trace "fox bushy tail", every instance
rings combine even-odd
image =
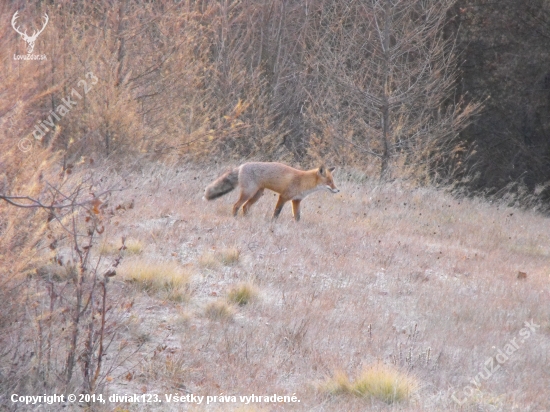
[[[222,196],[228,193],[234,189],[238,185],[238,180],[239,168],[236,168],[231,171],[227,172],[206,187],[204,197],[208,200],[212,200]]]

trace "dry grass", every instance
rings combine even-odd
[[[187,169],[181,170],[153,166],[133,176],[138,191],[118,194],[120,202],[135,197],[135,207],[115,216],[120,232],[111,236],[141,239],[143,252],[126,260],[118,273],[140,287],[131,288],[124,282],[125,299],[136,301],[130,310],[137,320],[125,340],[141,343],[139,369],[132,381],[108,384],[106,391],[139,391],[143,387],[160,393],[184,387],[194,394],[296,394],[301,403],[277,405],[282,409],[333,411],[412,411],[537,410],[550,410],[546,384],[550,372],[546,368],[550,331],[550,221],[539,215],[473,199],[458,199],[435,189],[410,188],[398,182],[385,185],[341,171],[335,175],[340,194],[316,193],[302,201],[302,220],[296,224],[287,205],[276,223],[269,219],[277,197],[267,192],[246,217],[233,218],[229,213],[235,192],[210,204],[201,200],[203,188],[218,174],[218,170]],[[335,375],[333,393],[357,393],[363,396],[335,396],[319,390],[318,384],[333,370],[360,371],[362,366],[380,363],[415,376],[398,392],[394,377],[376,370],[357,375]],[[486,380],[479,378],[486,362],[515,337],[519,347],[497,372]],[[262,293],[251,310],[243,310],[230,295],[233,285],[251,284]],[[169,300],[165,290],[179,286],[190,290],[181,304]],[[222,264],[221,253],[229,245],[239,251],[237,264]],[[541,326],[519,345],[519,332],[530,319]],[[167,217],[159,213],[168,204],[178,204]],[[481,385],[469,395],[477,375]],[[173,259],[167,270],[157,263]],[[217,411],[228,405],[215,404],[208,406]],[[452,396],[466,402],[458,406]],[[274,405],[254,404],[259,409]],[[518,280],[518,271],[527,274]],[[151,183],[142,176],[153,176]]]
[[[130,238],[125,241],[125,247],[126,245],[125,251],[127,255],[136,255],[140,254],[143,250],[143,245],[141,241],[137,239]]]
[[[253,300],[257,298],[258,293],[256,289],[253,284],[249,283],[242,283],[232,287],[229,291],[227,297],[229,302],[236,304],[240,306],[243,306],[249,303]]]
[[[232,319],[235,312],[233,306],[225,302],[220,300],[221,301],[215,301],[208,304],[205,309],[205,316],[212,320],[220,320],[224,321]]]
[[[61,282],[63,281],[72,280],[76,278],[78,269],[74,266],[70,265],[62,266],[55,264],[46,264],[48,265],[41,266],[36,269],[36,275],[47,281]]]
[[[129,256],[138,255],[142,253],[144,247],[142,242],[137,239],[130,238],[125,241],[125,247],[122,251],[122,256]],[[119,243],[118,245],[108,240],[104,240],[99,246],[98,252],[102,255],[106,255],[106,256],[118,254],[120,251],[121,246]]]
[[[219,258],[221,263],[226,266],[230,266],[236,264],[239,260],[240,252],[237,248],[233,247],[232,248],[228,248],[222,249],[219,253]]]
[[[219,267],[220,265],[229,266],[235,265],[239,260],[240,253],[237,248],[231,247],[233,248],[224,248],[219,251],[209,251],[204,253],[199,257],[198,262],[203,267],[210,269],[214,269]]]
[[[120,246],[115,245],[115,244],[105,240],[99,245],[98,252],[102,255],[106,256],[113,255],[119,253]]]
[[[205,268],[212,269],[214,269],[220,266],[220,262],[217,256],[217,254],[210,252],[206,252],[201,255],[198,260],[199,265]]]
[[[345,394],[362,397],[370,397],[378,399],[389,404],[396,402],[403,402],[409,399],[412,394],[418,390],[418,384],[415,379],[387,365],[380,364],[364,369],[360,375],[354,380],[350,381],[347,375],[341,371],[338,372],[320,388],[334,395]]]
[[[165,298],[174,301],[184,301],[188,293],[188,286],[190,279],[190,274],[175,262],[152,262],[141,259],[124,262],[120,267],[118,272],[124,280],[136,284],[139,289],[149,292],[159,294]]]

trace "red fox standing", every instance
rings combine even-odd
[[[236,216],[241,206],[243,206],[243,214],[247,214],[248,210],[263,194],[265,188],[280,194],[274,211],[273,218],[277,218],[286,202],[292,200],[292,213],[297,222],[300,218],[300,203],[303,198],[316,191],[326,189],[336,194],[340,190],[335,186],[331,172],[336,168],[328,168],[321,166],[317,169],[302,171],[280,163],[272,162],[250,162],[242,165],[224,174],[212,183],[206,187],[204,197],[208,200],[216,199],[231,191],[237,186],[241,188],[240,197],[233,207],[233,215]]]

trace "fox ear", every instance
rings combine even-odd
[[[322,176],[326,175],[325,174],[325,169],[324,165],[321,165],[318,169],[318,173]]]
[[[330,170],[328,171],[332,173],[335,169],[335,167],[331,167],[327,170]]]

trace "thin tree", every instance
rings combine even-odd
[[[323,40],[316,45],[323,48],[319,54],[325,69],[324,97],[316,109],[321,114],[325,123],[330,122],[336,139],[343,141],[361,153],[374,156],[380,160],[380,177],[390,177],[392,166],[397,163],[431,175],[441,173],[444,167],[449,167],[450,158],[460,149],[459,134],[480,108],[480,104],[455,100],[454,93],[458,73],[457,56],[454,47],[455,36],[445,37],[444,30],[448,12],[455,0],[364,0],[352,2],[344,7],[336,4],[325,25],[328,29]]]

